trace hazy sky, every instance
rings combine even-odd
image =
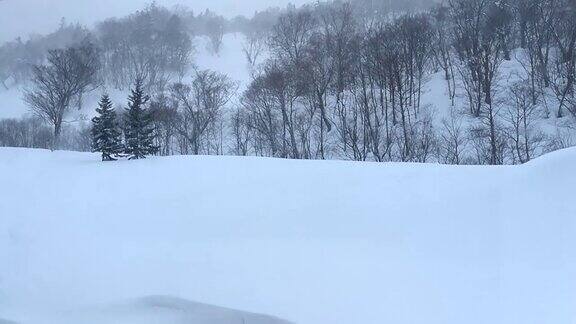
[[[0,0],[0,42],[13,39],[18,36],[27,36],[32,33],[44,33],[56,29],[62,17],[66,17],[67,21],[72,22],[77,21],[90,26],[95,22],[113,16],[123,16],[143,7],[152,0]],[[198,12],[208,8],[219,13],[230,17],[240,14],[251,16],[255,11],[274,6],[284,6],[289,3],[302,4],[310,0],[156,0],[157,4],[169,7],[178,4],[184,5]]]

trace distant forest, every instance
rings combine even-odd
[[[67,121],[70,111],[83,105],[83,98],[88,92],[110,89],[132,93],[129,107],[133,107],[134,91],[140,92],[142,122],[120,105],[106,129],[115,133],[114,154],[129,153],[130,125],[141,124],[149,133],[150,154],[248,155],[300,159],[342,159],[360,161],[436,162],[450,164],[521,164],[547,152],[572,146],[576,112],[576,3],[571,0],[506,0],[390,1],[358,0],[321,2],[299,7],[274,8],[246,17],[227,19],[210,11],[195,13],[183,7],[169,9],[153,4],[129,16],[101,21],[93,30],[63,20],[59,29],[51,34],[8,42],[0,47],[0,87],[25,86],[23,97],[34,117],[0,120],[0,145],[88,151],[103,149],[95,144],[95,124]],[[211,53],[220,53],[225,33],[244,34],[243,57],[237,60],[249,66],[251,77],[248,88],[240,92],[235,80],[218,72],[198,69],[194,64],[195,36],[207,37]],[[423,99],[428,84],[441,79],[449,104],[440,116]]]

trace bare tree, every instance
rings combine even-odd
[[[531,91],[530,87],[523,82],[519,82],[511,87],[510,92],[508,108],[503,119],[508,123],[507,133],[511,143],[514,159],[521,163],[525,163],[536,157],[536,152],[540,147],[544,141],[544,137],[543,133],[537,130],[535,122],[538,114],[538,105],[533,103],[530,93]]]
[[[93,89],[99,85],[97,76],[100,65],[99,58],[96,50],[92,44],[87,43],[79,47],[73,47],[63,50],[53,50],[49,52],[47,65],[40,65],[34,66],[32,83],[31,88],[25,91],[24,99],[34,114],[40,117],[52,125],[54,130],[53,149],[59,148],[59,142],[63,123],[75,100],[88,90]]]
[[[154,146],[159,147],[159,154],[163,156],[167,156],[175,154],[174,144],[177,133],[177,128],[179,119],[178,110],[178,103],[172,98],[165,95],[159,95],[150,101],[149,113],[151,114],[156,134],[154,138],[156,142]]]
[[[468,139],[465,131],[465,127],[462,121],[462,117],[457,114],[454,110],[452,110],[448,119],[442,119],[442,129],[439,135],[439,158],[441,162],[448,164],[453,164],[458,165],[463,163]]]
[[[280,17],[272,32],[268,42],[270,48],[277,57],[285,59],[293,63],[301,62],[305,51],[310,39],[314,32],[318,23],[311,10],[305,8],[300,10],[292,9]]]
[[[489,137],[491,150],[490,164],[502,164],[500,151],[497,115],[498,107],[495,107],[495,87],[500,67],[507,54],[506,38],[501,35],[510,32],[511,20],[508,14],[504,12],[499,2],[492,0],[451,0],[450,5],[452,16],[455,23],[455,46],[460,62],[459,68],[464,86],[468,94],[471,113],[476,117],[481,117],[486,126],[485,133]]]
[[[179,133],[186,141],[185,151],[184,154],[189,153],[187,148],[191,148],[191,153],[196,155],[200,154],[204,137],[207,133],[210,127],[214,126],[220,116],[222,110],[227,104],[233,95],[235,87],[233,83],[224,75],[211,71],[206,70],[197,72],[190,86],[180,83],[174,84],[171,89],[171,93],[174,99],[178,102],[180,111],[180,121],[177,127]]]
[[[206,31],[209,38],[208,50],[215,55],[219,55],[222,48],[225,29],[225,22],[224,18],[215,16],[207,21],[206,27]]]
[[[442,5],[439,5],[430,12],[434,20],[434,43],[433,47],[434,56],[438,65],[442,68],[448,89],[448,93],[453,107],[455,103],[456,91],[456,81],[453,60],[454,61],[451,41],[450,28],[450,21],[449,8]]]
[[[282,124],[281,113],[275,98],[270,90],[268,90],[268,81],[266,76],[258,76],[250,85],[243,95],[242,100],[243,107],[248,113],[249,117],[244,120],[255,133],[255,145],[258,145],[255,149],[261,155],[267,155],[275,157],[282,157],[281,147],[283,140],[281,136],[282,132]]]
[[[517,13],[520,26],[520,41],[523,52],[519,59],[528,74],[531,87],[531,94],[533,104],[536,104],[538,93],[549,87],[551,82],[550,75],[550,61],[552,54],[553,37],[552,37],[554,20],[555,20],[554,0],[520,0],[517,5]]]
[[[555,2],[555,18],[553,21],[553,38],[558,54],[555,60],[554,77],[553,83],[555,92],[559,102],[558,117],[563,117],[563,110],[566,109],[576,117],[576,22],[576,3],[572,0],[559,0]]]
[[[253,139],[253,129],[250,125],[250,117],[247,111],[241,108],[234,110],[231,119],[231,132],[234,139],[233,149],[232,150],[233,154],[241,156],[245,156],[249,154],[250,150],[250,143]]]
[[[263,33],[259,32],[254,32],[247,35],[243,43],[243,51],[247,61],[249,69],[253,76],[262,56],[266,49],[266,38]]]

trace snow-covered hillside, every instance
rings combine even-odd
[[[221,51],[218,55],[213,54],[208,48],[208,39],[204,37],[196,37],[194,40],[195,49],[194,62],[195,67],[201,70],[207,69],[225,74],[234,82],[238,84],[238,96],[240,96],[250,81],[250,75],[248,70],[248,66],[243,49],[244,36],[241,34],[226,34],[223,39],[223,45]],[[0,86],[0,119],[7,118],[19,118],[30,114],[29,109],[23,99],[23,91],[26,86],[20,86],[11,88],[7,90]],[[95,109],[103,91],[109,91],[115,105],[122,106],[126,106],[129,91],[118,91],[109,87],[97,89],[85,96],[82,110],[73,110],[66,120],[72,120],[87,119],[95,114]]]
[[[217,55],[213,54],[209,49],[209,39],[205,37],[194,37],[194,68],[201,70],[207,69],[221,73],[227,76],[237,85],[233,99],[228,105],[229,109],[237,108],[240,104],[240,98],[250,83],[251,78],[247,61],[243,50],[245,36],[239,33],[231,33],[224,36],[221,52]],[[463,118],[463,124],[467,130],[479,121],[466,113],[467,105],[464,90],[459,86],[454,106],[452,106],[443,72],[436,72],[427,77],[423,92],[422,105],[433,116],[435,130],[443,130],[443,120],[449,120],[452,113]],[[555,112],[557,108],[556,100],[549,92],[545,97],[545,105],[540,105],[535,120],[535,130],[552,138],[561,135],[565,137],[565,146],[571,146],[576,140],[576,134],[574,124],[574,118],[568,114],[563,118],[556,118]],[[67,119],[70,125],[84,125],[93,117],[100,98],[104,91],[109,93],[116,107],[126,107],[129,90],[121,91],[108,87],[103,87],[85,95],[82,110],[73,109]],[[12,87],[7,90],[0,86],[0,120],[6,118],[19,118],[32,115],[23,98],[23,93],[26,85]],[[519,81],[519,75],[526,73],[517,59],[522,54],[517,52],[512,60],[503,63],[499,85],[504,89],[508,88],[515,82]],[[263,62],[267,55],[265,52],[259,63]],[[508,104],[501,109],[504,116]],[[185,78],[184,82],[190,81],[190,76]]]
[[[93,154],[1,148],[0,159],[0,319],[23,324],[150,323],[270,324],[281,320],[186,301],[194,301],[276,316],[297,324],[421,324],[572,324],[576,322],[576,206],[573,201],[576,184],[576,150],[559,151],[519,167],[456,167],[433,165],[387,164],[214,157],[174,157],[104,164]]]

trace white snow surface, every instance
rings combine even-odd
[[[576,319],[576,209],[573,196],[576,185],[576,149],[568,149],[548,155],[522,166],[488,167],[307,161],[230,157],[175,157],[103,163],[96,154],[0,148],[0,323],[39,324],[170,324],[189,323],[212,324],[279,324],[282,318],[296,324],[549,324],[574,324]],[[230,310],[237,309],[276,316],[272,317]],[[229,307],[225,309],[190,301]]]

